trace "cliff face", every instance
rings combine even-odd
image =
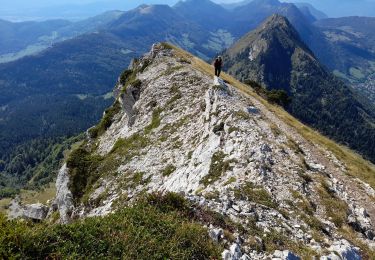
[[[267,255],[289,260],[288,256],[298,255],[304,259],[312,256],[333,255],[334,250],[345,259],[359,259],[368,257],[369,247],[373,246],[373,224],[375,220],[374,189],[355,176],[370,176],[374,171],[373,166],[355,155],[325,139],[299,123],[279,108],[268,104],[245,86],[224,74],[225,82],[212,76],[208,65],[187,53],[166,44],[157,44],[142,58],[133,62],[131,68],[122,74],[115,90],[117,98],[113,106],[106,111],[101,122],[89,130],[87,140],[71,153],[59,175],[60,196],[56,203],[63,221],[79,217],[105,215],[134,202],[140,194],[154,192],[177,192],[199,205],[210,209],[238,224],[238,230],[227,230],[215,222],[210,226],[210,236],[229,249],[222,254],[225,259],[264,259]],[[359,164],[367,164],[363,172],[355,172]],[[294,251],[279,252],[274,249]],[[67,173],[70,180],[66,184]],[[373,183],[371,177],[366,180]],[[346,258],[350,254],[355,258]]]

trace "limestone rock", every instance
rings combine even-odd
[[[362,259],[357,248],[353,247],[347,240],[342,240],[335,242],[329,249],[329,251],[337,253],[341,258],[337,258],[339,259],[346,260],[360,260]],[[333,255],[335,254],[331,254],[328,256],[326,256],[320,259],[329,259],[336,260]]]
[[[39,221],[44,220],[47,216],[47,215],[49,208],[46,206],[40,203],[38,203],[36,204],[26,205],[23,210],[24,210],[23,215],[25,218],[33,220],[37,220]]]
[[[291,252],[287,250],[282,251],[278,250],[276,250],[273,255],[273,259],[276,260],[300,260],[300,258]]]
[[[216,242],[218,242],[222,239],[223,235],[223,230],[221,228],[215,229],[217,228],[213,228],[209,230],[209,235],[212,240]]]
[[[59,171],[56,182],[56,189],[57,187],[56,197],[54,203],[54,205],[57,209],[59,211],[60,217],[61,222],[65,224],[70,222],[74,208],[73,200],[73,196],[68,186],[69,184],[69,176],[68,169],[66,164],[65,163]]]

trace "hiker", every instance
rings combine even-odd
[[[215,76],[220,77],[221,69],[222,69],[223,61],[221,56],[219,56],[215,59],[214,63],[215,71]]]

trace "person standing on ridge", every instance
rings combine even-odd
[[[215,71],[215,76],[220,77],[221,72],[223,64],[223,61],[221,56],[219,56],[215,59],[214,63]]]

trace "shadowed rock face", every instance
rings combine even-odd
[[[239,90],[242,85],[230,78],[213,78],[212,68],[193,56],[166,44],[156,44],[149,53],[134,62],[130,73],[116,85],[117,98],[114,107],[120,104],[121,109],[111,116],[105,115],[99,126],[106,126],[99,136],[87,138],[79,148],[79,157],[71,157],[67,160],[74,163],[71,168],[63,167],[59,173],[57,203],[63,222],[76,218],[105,215],[132,203],[144,192],[179,192],[196,205],[215,211],[220,216],[226,216],[244,228],[244,232],[224,231],[213,222],[209,227],[210,237],[228,249],[222,255],[228,259],[263,259],[269,257],[305,257],[309,254],[321,252],[323,248],[331,252],[339,246],[343,248],[340,254],[345,255],[349,251],[358,257],[358,251],[337,232],[340,226],[350,222],[370,229],[354,231],[356,236],[362,236],[366,244],[372,244],[365,232],[373,230],[372,221],[374,210],[368,202],[375,191],[358,180],[347,178],[345,163],[336,158],[334,154],[324,147],[316,148],[312,140],[307,140],[292,126],[288,125],[257,96],[247,89]],[[263,249],[269,242],[266,238],[270,233],[290,243],[276,252],[267,252]],[[137,98],[129,99],[135,86],[138,91]],[[355,201],[353,197],[354,191],[364,199]],[[227,240],[228,232],[234,237],[233,243]],[[339,205],[333,212],[330,202]],[[249,244],[261,249],[254,252]],[[360,208],[365,208],[368,214],[362,214]],[[313,234],[319,236],[319,241],[313,238]]]

